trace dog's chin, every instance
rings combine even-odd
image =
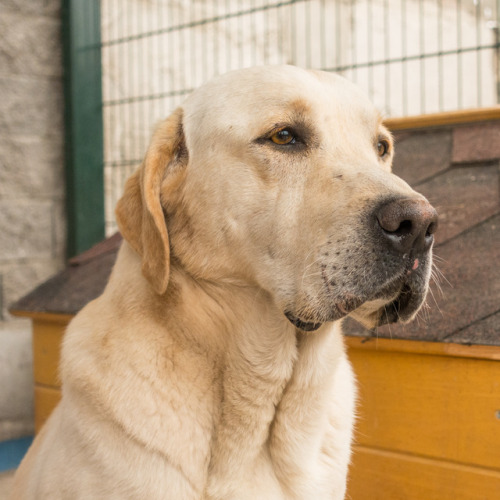
[[[406,323],[412,320],[417,314],[425,299],[427,289],[421,290],[413,290],[409,284],[404,284],[396,295],[386,298],[381,298],[367,302],[350,314],[351,317],[368,329],[372,329],[387,324],[398,323],[396,322]]]
[[[305,332],[312,332],[317,330],[325,323],[339,320],[347,316],[351,317],[368,329],[372,329],[384,325],[398,322],[407,323],[413,319],[424,302],[428,287],[412,287],[411,281],[401,283],[401,281],[393,283],[380,292],[373,299],[364,300],[350,293],[342,300],[330,305],[327,316],[309,317],[298,315],[290,311],[285,312],[286,318],[298,329]]]

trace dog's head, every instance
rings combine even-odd
[[[254,285],[266,290],[286,317],[301,330],[314,330],[324,323],[350,315],[369,326],[413,318],[425,299],[431,270],[433,234],[437,224],[437,214],[427,200],[390,172],[393,153],[392,139],[375,109],[360,90],[345,79],[331,74],[285,66],[247,69],[223,75],[194,92],[156,131],[142,166],[129,180],[117,208],[117,219],[123,236],[142,258],[143,272],[158,293],[164,293],[168,285],[169,265],[173,259],[196,279]]]

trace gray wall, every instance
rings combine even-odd
[[[15,319],[6,310],[10,304],[63,267],[65,248],[63,151],[63,103],[62,82],[60,0],[1,0],[0,5],[0,441],[32,433],[32,377],[31,326],[29,321]]]

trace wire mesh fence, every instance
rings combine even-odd
[[[126,178],[140,164],[154,124],[169,114],[195,88],[215,75],[234,69],[255,65],[284,63],[340,73],[363,87],[386,117],[415,115],[443,111],[491,106],[499,103],[500,55],[499,30],[500,0],[285,0],[101,0],[102,41],[103,108],[105,139],[105,172],[106,227],[108,235],[116,230],[113,211]]]

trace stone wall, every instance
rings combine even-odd
[[[32,432],[32,382],[30,321],[12,318],[7,311],[9,305],[64,266],[65,242],[63,153],[63,102],[61,45],[60,0],[2,0],[0,4],[0,381],[0,441]]]

